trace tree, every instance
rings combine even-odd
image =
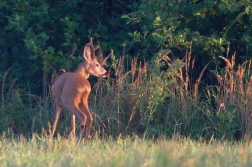
[[[244,61],[251,58],[250,49],[251,51],[251,31],[250,27],[251,23],[251,3],[246,0],[236,1],[230,0],[214,1],[210,0],[180,1],[173,0],[169,1],[161,0],[142,0],[136,11],[122,16],[129,23],[134,26],[133,31],[129,33],[130,37],[128,40],[125,40],[124,45],[132,48],[137,48],[143,57],[147,57],[162,48],[168,48],[172,50],[175,57],[183,57],[185,49],[192,40],[194,50],[193,51],[198,65],[202,66],[206,65],[209,61],[219,64],[218,56],[223,55],[228,44],[234,53],[236,50],[238,56],[239,62]]]
[[[118,50],[126,35],[129,28],[120,17],[122,13],[130,10],[126,5],[126,1],[114,1],[110,0],[104,1],[85,1],[81,0],[67,1],[49,1],[45,0],[31,1],[26,0],[22,1],[11,0],[1,2],[0,6],[2,17],[0,46],[1,48],[0,56],[1,62],[1,71],[5,71],[12,66],[10,73],[12,77],[16,79],[16,85],[26,92],[28,87],[32,93],[39,94],[46,91],[50,79],[49,74],[62,68],[68,70],[72,70],[79,62],[78,55],[81,56],[81,51],[84,44],[88,41],[91,36],[95,39],[100,41],[103,51],[107,54],[111,49]],[[69,56],[76,47],[76,54]]]

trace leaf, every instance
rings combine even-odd
[[[139,7],[140,9],[146,11],[148,6],[146,5],[148,4],[142,3]]]
[[[100,25],[102,26],[100,28],[103,33],[107,33],[108,31],[108,27],[104,25]]]
[[[240,11],[241,7],[242,6],[231,5],[230,4],[229,9],[231,12],[235,12]]]
[[[136,13],[132,12],[129,14],[129,15],[134,18],[135,16],[136,18]]]
[[[41,37],[44,41],[46,41],[51,37],[49,36],[44,32],[41,33],[37,36]]]
[[[133,6],[133,8],[137,8],[138,4],[136,3],[134,3]]]
[[[58,51],[58,55],[61,57],[63,57],[63,52],[62,51]]]
[[[71,24],[72,31],[77,30],[79,27],[79,23],[72,21]]]
[[[31,56],[27,59],[31,60],[34,60],[38,58],[38,55],[32,55],[34,56]]]
[[[161,14],[161,19],[165,19],[167,17],[168,13],[166,12],[165,12]]]
[[[101,37],[101,35],[97,33],[96,34],[95,32],[94,37],[99,38]]]
[[[5,30],[11,30],[14,26],[15,28],[15,24],[13,24],[13,22],[9,22],[9,23],[6,27],[5,25]]]
[[[251,7],[246,7],[245,10],[246,14],[249,14],[250,8]]]
[[[125,44],[129,44],[129,40],[126,39],[123,43]]]
[[[240,2],[238,3],[240,3],[247,8],[248,7],[250,7],[251,3],[249,0],[240,0]]]
[[[177,13],[173,13],[172,15],[173,19],[178,19],[178,14]]]
[[[124,14],[120,17],[124,19],[129,19],[130,17],[126,14]]]
[[[147,18],[152,19],[150,20],[154,19],[155,15],[151,13],[149,14],[147,14]]]
[[[133,38],[134,36],[134,34],[130,32],[129,31],[128,35]]]
[[[249,43],[250,40],[251,42],[251,38],[249,34],[248,33],[244,33],[241,40]]]
[[[157,16],[155,20],[157,21],[161,21],[161,20],[160,16]]]
[[[43,4],[39,7],[44,11],[47,11],[49,6],[47,5],[49,4]]]
[[[227,107],[227,111],[233,113],[237,110],[238,107],[235,105],[230,105]]]
[[[219,9],[224,12],[225,12],[227,8],[226,4],[222,3],[219,5]]]
[[[106,40],[107,40],[111,37],[110,36],[106,34],[102,34],[102,37]]]

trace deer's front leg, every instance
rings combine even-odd
[[[74,140],[76,137],[76,128],[75,115],[73,114],[71,114],[71,121],[72,125],[71,123],[72,127],[71,136]]]

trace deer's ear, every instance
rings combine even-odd
[[[91,47],[88,43],[84,48],[83,54],[84,58],[84,59],[89,60],[92,58],[92,54]]]
[[[92,53],[93,55],[93,45],[92,36],[90,39],[90,42],[86,44],[86,46],[84,48],[83,55],[86,60],[89,60],[93,58],[92,55],[93,57]]]

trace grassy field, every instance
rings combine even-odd
[[[243,166],[252,167],[252,147],[250,142],[238,143],[234,143],[226,142],[222,143],[215,141],[209,143],[176,138],[172,139],[160,139],[155,141],[135,138],[116,139],[94,139],[88,142],[78,141],[74,141],[70,139],[60,138],[52,140],[45,137],[40,137],[35,135],[29,140],[21,137],[12,139],[2,136],[0,140],[0,167],[21,166],[29,167],[40,166],[53,167],[57,166],[66,167],[75,166],[73,167],[84,166],[100,166],[104,167],[119,166],[137,167],[144,166],[186,166],[191,167],[195,166],[222,167],[228,166],[229,167],[235,166],[236,167]]]

